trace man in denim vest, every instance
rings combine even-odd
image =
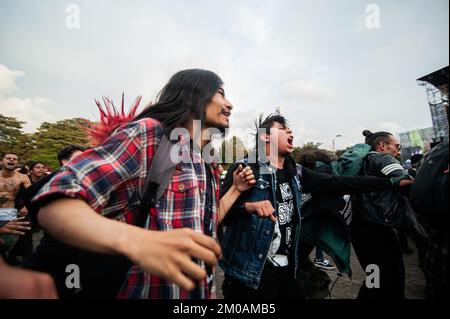
[[[219,264],[225,272],[223,291],[225,298],[301,298],[301,293],[295,280],[299,261],[299,243],[301,227],[301,192],[309,193],[340,194],[358,193],[391,188],[398,185],[402,186],[412,182],[400,178],[393,180],[375,177],[342,177],[316,173],[296,164],[291,157],[293,150],[293,133],[283,115],[270,115],[258,124],[257,145],[257,153],[233,164],[228,171],[223,184],[222,195],[231,187],[233,171],[241,164],[249,164],[255,173],[256,183],[254,187],[243,193],[233,206],[223,222],[226,228],[222,243],[222,258]]]

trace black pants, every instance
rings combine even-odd
[[[290,274],[289,267],[275,267],[268,261],[267,261],[263,270],[260,283],[257,289],[250,288],[241,282],[232,278],[226,276],[222,287],[225,300],[226,299],[303,299],[304,296],[300,286],[297,282]]]
[[[28,230],[30,231],[25,231],[24,235],[19,236],[19,238],[9,253],[8,256],[9,259],[14,259],[18,256],[22,256],[23,260],[24,261],[31,257],[31,256],[33,252],[33,230]],[[25,217],[24,221],[29,221],[31,224],[31,221],[29,217]]]
[[[399,230],[397,233],[398,238],[401,249],[403,253],[410,251],[411,251],[411,248],[409,246],[408,240],[408,236],[407,232],[403,230]]]
[[[380,284],[380,288],[368,288],[364,281],[358,295],[358,299],[404,299],[405,277],[405,270],[402,253],[397,237],[393,229],[389,227],[361,220],[354,219],[351,226],[352,232],[352,244],[359,261],[364,271],[368,265],[373,264],[379,266]]]

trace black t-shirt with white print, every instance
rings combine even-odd
[[[271,245],[268,256],[268,260],[275,266],[288,266],[288,258],[291,248],[294,230],[294,225],[293,221],[294,213],[294,198],[288,175],[286,169],[278,169],[276,173],[277,181],[276,189],[277,213],[277,219],[275,223],[275,229]]]

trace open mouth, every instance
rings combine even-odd
[[[293,142],[294,138],[293,137],[289,137],[288,140],[288,145],[291,147],[293,147]]]
[[[225,110],[224,109],[221,113],[227,117],[230,117],[231,113],[231,112]]]

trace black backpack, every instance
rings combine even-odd
[[[78,299],[115,299],[125,280],[128,271],[132,265],[132,262],[124,256],[107,254],[96,253],[81,249],[78,249],[78,264],[80,271],[80,279],[81,289],[75,290],[72,297]],[[144,227],[149,213],[149,209],[155,206],[164,193],[178,164],[167,159],[171,149],[174,145],[168,140],[166,136],[162,136],[161,140],[156,150],[141,196],[140,211],[135,222],[135,226]],[[28,201],[34,196],[45,183],[35,188],[30,193],[28,197]],[[35,210],[34,206],[30,205],[30,210]],[[58,283],[58,285],[65,285],[65,283]],[[33,212],[32,215],[37,216]]]
[[[82,250],[80,254],[80,270],[83,274],[80,276],[82,288],[79,297],[93,299],[115,299],[125,281],[127,273],[132,265],[131,261],[123,256],[93,253],[88,251]],[[167,158],[171,150],[175,145],[169,141],[165,135],[163,135],[154,155],[150,169],[141,195],[140,212],[137,218],[135,225],[144,228],[146,223],[150,208],[154,207],[164,193],[179,162],[175,163]]]
[[[411,190],[411,203],[413,207],[425,223],[437,228],[446,227],[448,230],[449,220],[449,203],[448,199],[449,187],[449,142],[442,142],[433,148],[424,158],[417,172],[416,179]]]

